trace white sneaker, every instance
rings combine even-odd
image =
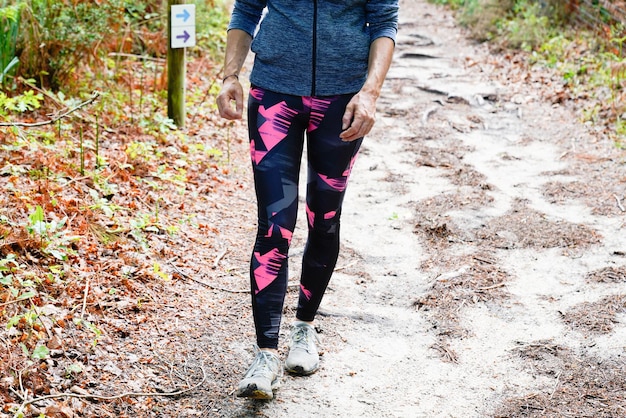
[[[271,352],[258,350],[257,351],[255,358],[245,376],[241,381],[236,392],[236,396],[257,399],[273,399],[273,393],[280,386],[281,366],[279,357]]]
[[[292,326],[290,337],[290,348],[288,356],[285,363],[285,369],[290,373],[300,375],[309,375],[317,371],[319,367],[319,356],[316,344],[320,342],[317,332],[314,327],[304,322],[295,322]]]

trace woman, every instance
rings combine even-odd
[[[316,332],[313,322],[337,260],[339,251],[339,222],[343,199],[349,175],[363,138],[373,127],[377,100],[392,59],[397,30],[398,0],[236,0],[228,30],[223,83],[217,102],[220,115],[228,119],[241,119],[245,94],[238,78],[249,49],[255,53],[248,103],[248,123],[251,154],[258,208],[258,229],[250,266],[252,306],[259,351],[237,390],[237,396],[271,400],[280,380],[282,368],[278,353],[278,336],[288,279],[288,250],[296,222],[298,198],[298,181],[305,134],[307,139],[308,174],[306,196],[308,236],[303,256],[298,307],[290,336],[290,349],[284,367],[290,373],[304,375],[314,373],[319,367]]]

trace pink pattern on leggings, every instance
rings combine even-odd
[[[332,102],[332,100],[316,98],[314,97],[303,97],[303,103],[306,107],[310,109],[309,123],[308,127],[308,131],[311,132],[317,129],[321,123],[324,117],[327,110]]]
[[[312,292],[311,291],[307,289],[306,289],[301,283],[300,288],[302,292],[308,301],[309,300],[310,300],[312,296]]]
[[[358,154],[357,154],[352,157],[348,168],[346,169],[342,175],[346,178],[348,178],[352,170],[357,158]]]
[[[310,209],[308,205],[306,207],[306,212],[309,226],[312,227],[314,226],[315,217],[315,213]],[[331,219],[335,217],[337,213],[337,211],[330,211],[326,213],[324,213],[323,218],[326,220]]]
[[[308,222],[309,227],[313,227],[315,218],[315,214],[309,207],[307,203],[306,207],[306,211]]]
[[[331,178],[320,173],[317,173],[321,180],[322,180],[328,185],[332,188],[340,192],[342,192],[346,189],[347,183],[347,177],[337,178]]]
[[[290,244],[293,235],[293,231],[275,224],[271,223],[269,227],[268,231],[265,237],[271,237],[273,234],[274,228],[278,228],[279,231],[282,238],[286,239]]]
[[[263,98],[265,90],[257,88],[252,88],[250,91],[250,95],[255,99],[260,102]]]
[[[297,113],[297,111],[289,108],[284,101],[266,109],[263,105],[259,107],[259,113],[266,121],[257,129],[265,147],[265,150],[259,150],[253,141],[251,141],[251,152],[254,162],[258,165],[268,152],[269,152],[286,137],[291,124],[291,120]]]
[[[275,248],[262,256],[259,251],[254,253],[255,258],[259,263],[261,265],[254,270],[254,276],[257,286],[256,294],[258,293],[270,284],[275,280],[282,265],[286,258],[285,254],[280,253],[278,249]]]

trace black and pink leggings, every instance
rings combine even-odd
[[[298,183],[305,133],[307,138],[308,175],[306,195],[306,212],[308,220],[308,237],[303,256],[298,307],[296,314],[298,320],[313,321],[338,258],[340,215],[348,178],[362,140],[343,142],[339,137],[342,126],[342,117],[352,94],[327,97],[302,97],[276,93],[253,86],[249,94],[248,117],[251,155],[258,206],[258,229],[250,268],[253,312],[258,346],[262,348],[277,348],[280,323],[288,281],[288,251],[295,225],[298,208]]]

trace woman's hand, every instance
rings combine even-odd
[[[230,120],[241,119],[243,115],[244,103],[244,95],[243,88],[239,81],[239,76],[243,64],[250,48],[252,36],[240,29],[230,29],[227,34],[225,61],[223,72],[224,76],[222,88],[216,100],[219,112],[222,117]]]
[[[342,121],[342,132],[339,137],[345,141],[352,141],[361,138],[370,132],[375,122],[376,106],[376,102],[380,94],[381,89],[392,60],[395,44],[393,40],[384,36],[373,41],[370,47],[370,53],[367,78],[363,87],[352,99],[347,106]]]
[[[232,76],[225,79],[221,90],[216,100],[219,112],[222,117],[230,120],[241,119],[243,114],[244,100],[243,89],[237,77]]]
[[[342,132],[339,137],[344,141],[349,142],[363,137],[369,133],[374,125],[375,121],[376,107],[376,102],[377,96],[367,91],[362,90],[354,96],[348,104],[342,120]]]

